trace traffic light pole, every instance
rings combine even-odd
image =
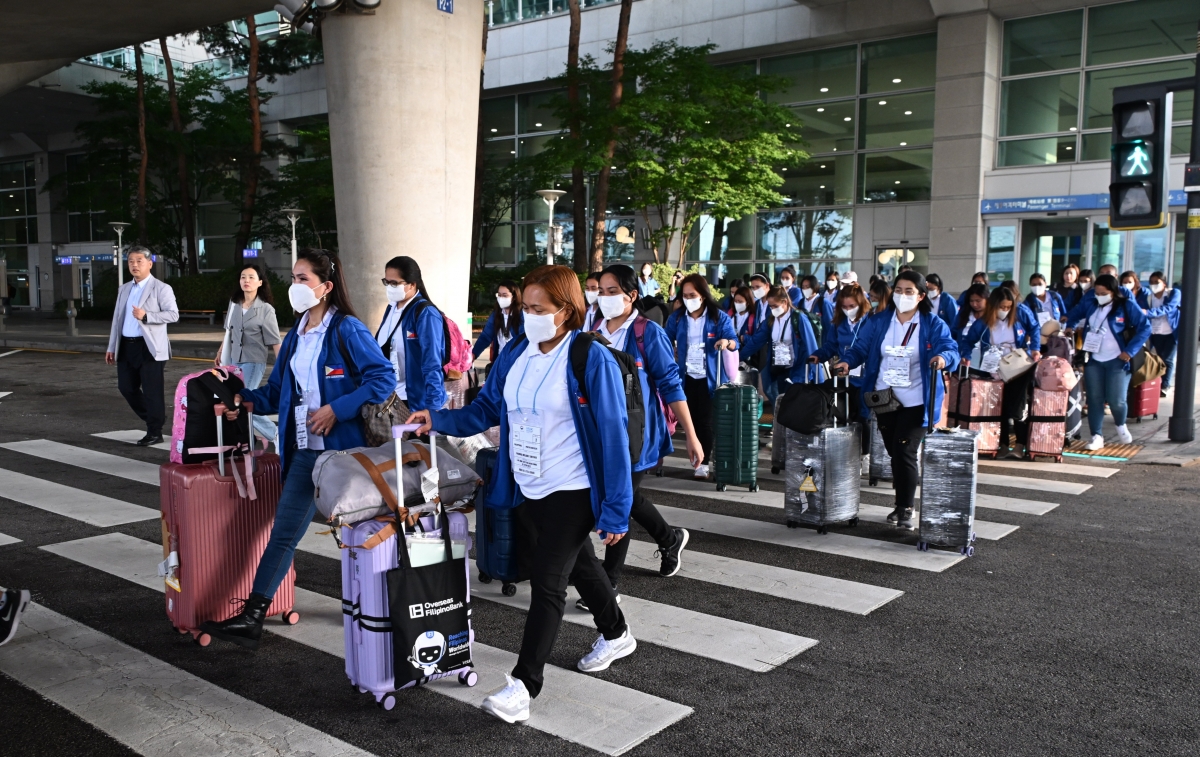
[[[1197,350],[1200,339],[1200,191],[1192,190],[1188,194],[1182,285],[1181,317],[1177,334],[1176,377],[1173,410],[1168,426],[1168,437],[1171,441],[1190,442],[1195,439],[1195,396],[1197,365]],[[1200,29],[1197,35],[1197,65],[1193,104],[1190,165],[1200,164]]]

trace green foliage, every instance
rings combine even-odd
[[[322,44],[315,36],[298,32],[265,34],[260,31],[255,31],[259,39],[258,76],[274,83],[277,78],[308,67],[323,60]],[[199,40],[208,52],[216,57],[228,57],[235,71],[248,71],[250,50],[247,24],[243,18],[233,21],[206,27],[199,31]]]
[[[557,163],[547,159],[544,153],[533,157],[520,157],[506,160],[489,157],[484,157],[484,171],[481,189],[481,232],[479,236],[479,249],[475,252],[481,257],[492,236],[501,225],[513,221],[517,203],[535,197],[535,190],[556,186],[562,181]]]
[[[492,296],[497,285],[503,281],[510,280],[520,284],[526,274],[545,263],[530,259],[510,268],[480,267],[473,272],[470,283],[471,297],[474,308],[485,307],[489,310],[494,303]]]
[[[262,185],[262,194],[258,201],[254,232],[256,237],[285,250],[290,247],[292,229],[284,208],[296,208],[304,211],[296,225],[298,247],[312,246],[325,249],[338,250],[330,137],[328,122],[294,129],[299,143],[285,152],[290,161],[281,166],[277,174]]]
[[[221,313],[227,309],[232,295],[238,288],[239,268],[235,266],[218,272],[201,274],[197,276],[179,276],[168,279],[166,283],[173,287],[179,309],[211,309]],[[281,326],[291,325],[294,319],[287,295],[288,283],[271,271],[267,272],[278,319]]]

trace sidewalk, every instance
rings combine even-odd
[[[65,319],[37,317],[24,317],[17,315],[5,318],[5,331],[0,332],[0,352],[15,349],[35,349],[102,353],[106,352],[110,325],[109,321],[87,320],[76,320],[78,336],[70,337],[65,334],[67,323]],[[213,358],[223,337],[223,327],[196,320],[187,320],[168,326],[173,357],[200,358]]]
[[[1131,421],[1128,426],[1136,444],[1144,445],[1143,449],[1128,462],[1131,464],[1179,466],[1184,467],[1200,464],[1200,437],[1191,442],[1184,443],[1169,441],[1168,436],[1168,424],[1173,410],[1174,388],[1161,400],[1157,421],[1152,418],[1144,418],[1141,422]],[[1200,384],[1196,392],[1196,413],[1197,427],[1200,428]],[[1112,426],[1111,415],[1106,415],[1104,434],[1108,435]]]

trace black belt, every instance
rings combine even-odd
[[[144,338],[140,336],[136,337],[128,337],[122,336],[122,341],[127,342],[143,342]]]

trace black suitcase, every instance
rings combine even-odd
[[[478,490],[475,497],[476,534],[475,539],[476,562],[480,581],[485,584],[497,579],[503,582],[502,590],[503,596],[513,596],[516,592],[516,583],[529,579],[533,548],[536,544],[536,531],[522,506],[512,509],[498,509],[487,506],[485,501],[499,452],[495,447],[478,451],[476,459],[476,472],[486,482]]]

